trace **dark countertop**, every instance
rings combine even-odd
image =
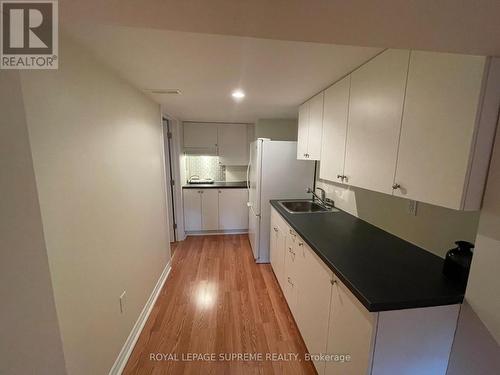
[[[232,182],[219,182],[217,181],[211,184],[186,184],[181,187],[184,189],[194,189],[225,188],[247,188],[247,184],[246,181]]]
[[[288,213],[276,200],[272,200],[271,204],[314,251],[351,291],[368,310],[372,312],[453,304],[462,303],[466,288],[446,278],[442,273],[443,259],[421,248],[393,235],[343,211],[326,213],[298,214]]]

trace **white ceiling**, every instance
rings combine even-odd
[[[383,49],[325,44],[194,33],[153,29],[104,26],[69,27],[68,32],[135,86],[142,89],[181,89],[181,95],[151,95],[161,105],[165,112],[181,120],[239,122],[253,122],[259,118],[293,118],[297,116],[297,106],[302,102],[380,52]],[[238,88],[246,92],[246,98],[237,104],[231,97],[231,91]]]
[[[417,49],[486,55],[500,56],[500,0],[259,0],[84,0],[60,0],[60,22],[70,24],[82,22],[109,25],[151,28],[216,34],[246,36],[264,38],[378,47]]]

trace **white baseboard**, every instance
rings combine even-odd
[[[109,375],[121,375],[136,343],[158,297],[163,286],[171,270],[171,259],[165,267],[152,292],[138,318],[132,329],[119,354],[114,364],[109,372]]]
[[[245,229],[240,229],[242,230],[215,230],[195,231],[187,231],[185,232],[186,236],[197,236],[218,235],[224,235],[247,234],[249,230]]]

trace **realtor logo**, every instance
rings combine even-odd
[[[1,28],[0,69],[58,69],[58,1],[35,1],[1,1]]]

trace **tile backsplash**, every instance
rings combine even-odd
[[[226,172],[225,167],[219,164],[219,156],[193,155],[186,155],[186,175],[189,180],[189,176],[197,175],[201,178],[211,178],[217,181],[226,181]]]

